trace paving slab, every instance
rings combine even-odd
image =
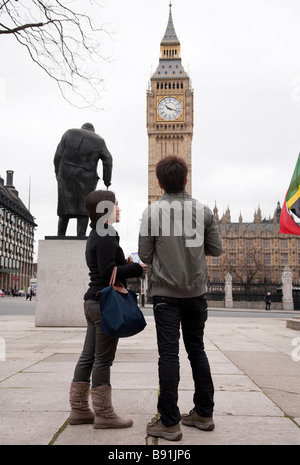
[[[94,429],[92,425],[79,425],[72,427],[68,427],[63,430],[55,442],[54,445],[101,445],[109,446],[119,444],[126,445],[145,446],[146,444],[147,437],[145,425],[145,416],[135,414],[130,416],[133,421],[133,426],[124,430],[104,430]]]
[[[53,395],[53,386],[50,388],[41,389],[36,387],[29,387],[9,388],[1,387],[0,393],[1,395],[0,407],[1,411],[1,423],[2,421],[2,412],[11,412],[23,414],[25,417],[27,413],[35,411],[38,412],[64,412],[65,420],[67,419],[69,410],[68,402],[69,392],[64,388],[55,389],[55,395]]]
[[[226,351],[227,356],[243,371],[246,372],[248,377],[277,405],[288,415],[294,417],[300,416],[300,363],[293,360],[290,353],[289,355],[284,351],[272,353],[266,351],[262,352],[253,352],[251,358],[246,350],[238,352],[232,351]]]
[[[59,430],[65,421],[66,416],[65,412],[38,411],[17,412],[1,412],[0,433],[0,441],[1,445],[45,445],[50,443],[53,437],[53,434]]]
[[[183,425],[182,427],[183,439],[177,442],[178,448],[182,445],[186,446],[193,445],[203,446],[208,445],[289,445],[300,444],[299,435],[299,428],[290,420],[284,417],[242,416],[227,416],[217,415],[215,419],[216,421],[216,428],[210,432],[206,432],[190,427]],[[160,446],[168,446],[170,442],[160,438],[158,442]]]

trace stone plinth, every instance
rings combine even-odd
[[[35,326],[86,326],[83,307],[83,297],[88,288],[89,276],[89,271],[86,264],[85,257],[86,238],[80,239],[76,237],[59,239],[55,237],[47,237],[39,242],[38,255],[37,296],[35,322]]]
[[[286,327],[292,329],[296,330],[300,330],[300,317],[293,317],[293,318],[286,321]]]

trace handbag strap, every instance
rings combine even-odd
[[[115,283],[117,271],[117,267],[116,265],[113,269],[110,280],[109,285],[110,286],[111,286],[118,292],[122,294],[128,294],[128,291],[124,285],[120,282]],[[97,296],[100,295],[101,291],[97,291],[96,294]]]
[[[116,282],[117,266],[116,265],[113,269],[110,280],[109,285],[111,286],[117,291],[123,294],[127,294],[128,292],[128,291],[124,285],[120,282]]]
[[[112,285],[112,287],[115,283],[117,271],[117,267],[116,265],[113,269],[110,280],[109,285]]]

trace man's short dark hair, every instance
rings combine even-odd
[[[165,192],[169,194],[181,192],[185,189],[186,180],[188,171],[188,166],[184,159],[173,155],[164,158],[159,161],[156,166],[156,175],[159,182]]]
[[[116,198],[114,192],[107,190],[95,190],[90,193],[87,197],[85,203],[86,208],[91,221],[91,225],[90,223],[91,228],[96,228],[97,222],[103,215],[107,213],[107,209],[101,213],[97,213],[96,210],[98,204],[103,201],[109,201],[115,204]]]

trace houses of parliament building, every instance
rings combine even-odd
[[[181,60],[181,46],[175,31],[172,15],[171,3],[166,31],[160,45],[160,57],[158,67],[151,77],[147,95],[148,167],[148,203],[155,202],[162,194],[155,177],[155,166],[160,159],[169,155],[178,155],[186,160],[191,178],[192,166],[193,106],[193,92],[188,74],[184,70]],[[300,283],[300,236],[278,234],[281,209],[275,200],[273,216],[268,219],[262,217],[260,207],[255,211],[252,223],[244,223],[241,214],[237,223],[232,222],[229,208],[220,218],[216,205],[213,211],[222,237],[224,253],[219,257],[207,257],[209,282],[224,283],[225,276],[229,271],[234,282],[249,283],[280,283],[284,267],[288,265],[292,272],[294,284]],[[189,182],[187,189],[191,195],[192,187]]]
[[[225,275],[229,272],[232,276],[234,282],[251,283],[276,283],[280,284],[283,271],[285,266],[289,266],[291,270],[294,284],[300,284],[300,236],[296,236],[279,233],[279,224],[281,209],[279,201],[273,215],[270,219],[262,218],[260,207],[254,213],[253,222],[244,223],[241,213],[238,222],[232,222],[229,207],[220,219],[216,205],[213,211],[222,237],[224,253],[219,257],[207,257],[207,262],[209,278],[210,282],[220,283],[224,281]]]

